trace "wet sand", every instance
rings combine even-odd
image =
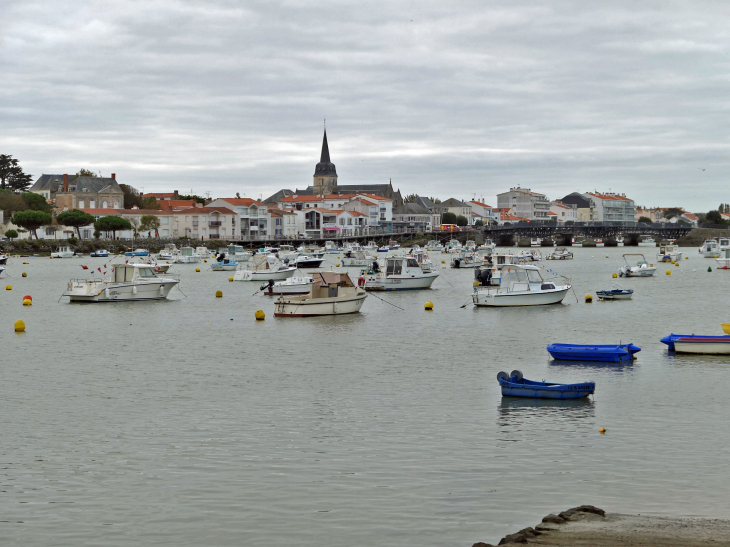
[[[589,510],[577,508],[555,515],[549,515],[533,528],[528,528],[507,536],[500,541],[498,545],[512,545],[523,544],[557,547],[589,546],[596,547],[631,547],[640,545],[644,547],[730,547],[730,520],[690,518],[673,518],[605,513],[590,506],[580,506]],[[489,543],[475,543],[473,547],[487,547]]]

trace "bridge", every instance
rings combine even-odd
[[[587,222],[578,222],[568,225],[559,225],[553,222],[545,221],[524,221],[500,226],[489,226],[484,229],[484,236],[491,239],[499,246],[508,246],[513,245],[514,237],[523,238],[540,238],[546,240],[553,240],[557,245],[570,246],[574,237],[593,238],[600,238],[610,245],[617,236],[624,236],[624,246],[637,246],[641,236],[651,236],[658,240],[676,239],[688,233],[693,229],[691,225],[676,223],[645,223],[626,221]]]

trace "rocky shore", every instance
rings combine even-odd
[[[672,518],[634,515],[612,514],[590,505],[582,505],[557,514],[550,514],[543,518],[541,523],[533,527],[528,527],[506,536],[499,541],[498,545],[515,545],[526,544],[553,547],[575,547],[579,546],[608,547],[648,546],[657,547],[730,547],[730,521],[713,519],[685,518]],[[476,542],[472,547],[495,547],[488,543]]]

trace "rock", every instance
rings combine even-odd
[[[528,527],[520,531],[517,533],[525,535],[527,538],[536,537],[542,533],[538,531],[537,531],[531,527]]]
[[[535,527],[535,531],[546,532],[554,531],[558,529],[554,528],[551,528],[543,526],[539,526],[539,525]]]
[[[502,545],[510,543],[527,543],[527,537],[523,534],[517,533],[508,535],[501,539],[498,545]]]
[[[474,546],[471,547],[494,547],[493,545],[482,542],[478,542],[472,545]]]
[[[571,516],[575,515],[577,513],[590,513],[595,514],[601,516],[605,516],[605,511],[594,506],[590,505],[584,505],[566,510],[558,515],[566,520],[569,520]]]
[[[566,519],[563,518],[559,516],[553,514],[549,514],[541,520],[545,523],[550,523],[561,524],[566,522]]]

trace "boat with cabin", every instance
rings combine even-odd
[[[484,260],[476,252],[465,249],[461,249],[458,253],[457,256],[452,259],[450,266],[455,269],[469,268],[473,268],[481,266]]]
[[[573,253],[565,247],[556,247],[554,251],[546,256],[546,260],[562,260],[573,259]]]
[[[547,281],[542,278],[538,267],[531,265],[521,265],[513,264],[500,271],[501,276],[499,286],[491,286],[491,278],[488,285],[476,285],[472,296],[473,304],[479,307],[537,306],[538,305],[559,304],[571,288],[569,284]]]
[[[342,257],[341,261],[342,267],[366,267],[372,264],[373,261],[377,260],[377,257],[371,254],[361,250],[356,251],[346,251]]]
[[[311,286],[308,294],[300,296],[282,296],[275,301],[275,317],[306,317],[353,314],[359,312],[367,296],[366,291],[361,287],[355,286],[350,278],[346,273],[329,272],[319,272],[313,275],[314,281]]]
[[[501,390],[502,397],[512,397],[569,400],[582,398],[595,393],[595,382],[585,382],[574,384],[563,384],[533,381],[524,378],[522,372],[518,370],[513,370],[509,375],[503,371],[498,373],[497,377]]]
[[[211,250],[204,246],[199,246],[195,248],[195,253],[202,259],[212,258],[213,254]]]
[[[158,253],[157,258],[158,261],[166,261],[173,262],[178,253],[178,250],[175,244],[166,244],[163,250]]]
[[[429,240],[426,244],[425,249],[430,252],[443,252],[444,248],[443,244],[442,244],[437,240]]]
[[[267,295],[297,295],[308,294],[314,281],[313,276],[294,276],[282,281],[276,282],[272,279],[261,285],[260,290]]]
[[[636,354],[642,349],[632,344],[595,345],[575,344],[559,344],[549,344],[546,349],[554,359],[561,360],[590,361],[615,362],[628,361],[632,360]]]
[[[275,281],[287,279],[293,276],[297,268],[286,263],[279,261],[271,255],[267,257],[257,254],[249,264],[249,268],[236,270],[233,276],[233,281],[264,281],[273,280]]]
[[[442,252],[447,253],[458,253],[463,247],[459,241],[455,239],[451,239],[450,241],[446,243],[444,247]]]
[[[650,277],[654,275],[656,268],[647,262],[643,254],[639,253],[627,253],[622,255],[625,262],[624,266],[620,268],[618,273],[620,277]],[[642,257],[632,266],[629,262],[628,257]]]
[[[719,255],[719,247],[717,239],[713,238],[705,240],[701,246],[699,247],[698,251],[703,257],[708,258],[717,258]]]
[[[90,257],[99,257],[106,258],[110,256],[110,254],[108,250],[104,249],[98,249],[91,253],[90,252]]]
[[[324,258],[318,258],[314,256],[302,255],[297,257],[289,263],[299,268],[317,268],[321,267],[322,263],[324,262]]]
[[[327,241],[326,240],[324,249],[326,254],[337,254],[341,252],[341,248],[333,241]]]
[[[179,264],[192,264],[200,262],[200,257],[195,251],[192,247],[186,246],[180,249],[178,254],[174,257],[174,263]]]
[[[156,274],[151,265],[143,263],[118,263],[112,265],[112,269],[107,279],[71,279],[63,296],[68,296],[71,302],[102,303],[109,302],[122,302],[156,300],[166,299],[172,289],[179,284],[179,279],[169,275]]]
[[[57,251],[51,253],[50,256],[52,258],[71,258],[79,256],[70,246],[65,245],[61,245]]]
[[[145,249],[138,248],[133,251],[129,251],[125,252],[125,256],[147,256],[149,255],[149,251]]]
[[[363,270],[357,284],[367,290],[384,291],[429,289],[439,274],[432,271],[424,271],[416,260],[410,257],[387,257],[385,261],[385,271],[381,271],[379,263],[375,260],[370,269]]]
[[[657,255],[657,262],[675,262],[682,259],[682,252],[679,251],[679,246],[672,244],[663,244],[659,246],[659,251]]]

